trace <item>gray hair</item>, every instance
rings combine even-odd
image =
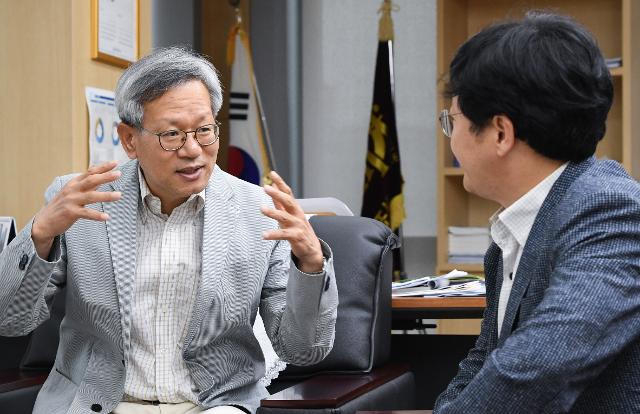
[[[159,97],[172,88],[193,80],[201,80],[209,92],[213,115],[216,116],[222,105],[222,92],[220,82],[215,67],[203,56],[183,47],[172,47],[158,49],[129,66],[118,80],[115,92],[115,104],[120,118],[124,123],[136,128],[141,128],[143,121],[143,105]]]

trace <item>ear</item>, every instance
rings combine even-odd
[[[136,143],[134,137],[136,129],[128,125],[121,122],[117,127],[117,132],[123,147],[125,151],[130,159],[137,159]]]
[[[503,157],[509,154],[514,147],[516,143],[515,130],[512,121],[505,115],[495,115],[492,120],[492,126],[496,133],[495,147],[497,156]]]

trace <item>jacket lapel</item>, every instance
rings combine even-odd
[[[206,190],[206,198],[204,210],[204,221],[202,243],[202,272],[192,315],[185,340],[185,350],[202,345],[196,341],[191,344],[198,331],[204,331],[199,337],[209,337],[211,333],[221,326],[224,319],[224,297],[222,285],[222,280],[229,254],[230,240],[234,233],[238,215],[238,209],[232,189],[225,177],[225,173],[216,164],[212,177]],[[206,329],[201,326],[205,314],[209,315]]]
[[[557,205],[562,199],[567,190],[580,175],[596,161],[592,157],[579,163],[570,163],[554,184],[542,205],[537,215],[523,250],[507,305],[498,344],[502,344],[513,330],[513,325],[522,299],[532,278],[544,277],[543,273],[545,268],[544,264],[550,260],[548,232],[546,228],[549,223]]]
[[[122,173],[119,179],[107,185],[105,191],[118,191],[122,192],[122,198],[117,202],[103,203],[104,211],[111,217],[106,223],[109,244],[121,315],[121,320],[124,351],[128,351],[130,345],[131,305],[136,267],[136,251],[137,247],[136,236],[137,215],[139,194],[138,167],[138,162],[134,160],[123,165],[120,169]]]
[[[487,308],[483,317],[493,321],[497,321],[497,309],[503,277],[502,251],[496,243],[492,243],[487,251],[485,255],[484,264],[486,277],[485,278],[487,297]],[[489,324],[492,328],[488,336],[487,349],[488,354],[496,347],[497,341],[497,323]]]

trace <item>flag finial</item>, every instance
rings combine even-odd
[[[243,22],[242,21],[240,6],[240,0],[229,0],[229,2],[230,6],[234,8],[235,13],[236,25],[240,26],[239,25]]]
[[[393,26],[393,21],[391,15],[391,11],[398,11],[398,6],[393,4],[391,0],[384,0],[383,3],[378,11],[381,15],[379,22],[379,31],[378,35],[380,41],[386,41],[393,40],[394,35]]]

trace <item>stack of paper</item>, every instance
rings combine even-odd
[[[482,263],[484,255],[489,246],[491,241],[490,236],[489,229],[485,227],[458,227],[452,226],[448,228],[449,260],[450,263]]]
[[[400,282],[394,282],[392,285],[392,296],[397,297],[424,296],[440,297],[457,296],[484,296],[486,291],[484,281],[481,277],[470,275],[466,272],[455,270],[445,275],[439,276],[427,276],[416,279]]]
[[[622,58],[620,57],[616,57],[612,58],[609,58],[605,59],[605,62],[608,68],[613,68],[620,67],[622,64]]]

